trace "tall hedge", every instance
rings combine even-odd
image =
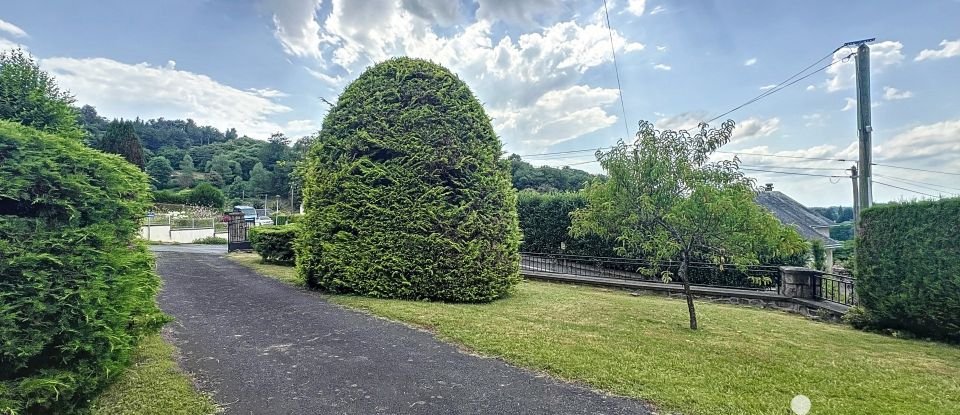
[[[559,192],[541,193],[524,189],[518,193],[518,212],[522,236],[521,251],[536,253],[560,253],[574,255],[599,256],[615,256],[615,242],[602,239],[594,236],[579,238],[572,237],[569,232],[571,221],[570,214],[575,210],[586,207],[587,201],[584,195],[578,192]]]
[[[505,295],[519,279],[519,237],[515,192],[511,187],[508,162],[500,159],[501,145],[483,108],[463,81],[441,66],[419,59],[395,58],[369,68],[346,88],[324,120],[317,142],[311,149],[303,169],[305,214],[301,221],[302,229],[296,246],[298,269],[310,286],[334,292],[347,292],[380,297],[472,302],[488,301]]]
[[[154,300],[160,282],[152,270],[152,258],[138,239],[138,222],[149,206],[147,177],[137,168],[118,157],[87,148],[76,140],[58,137],[12,123],[0,122],[0,413],[71,413],[82,409],[86,402],[125,367],[134,344],[143,333],[157,329],[164,320]]]
[[[960,199],[953,199],[885,205],[863,210],[860,220],[861,234],[856,245],[856,260],[857,292],[869,318],[876,327],[912,332],[920,336],[960,342],[960,230]]]

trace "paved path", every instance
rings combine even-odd
[[[159,271],[165,283],[159,300],[162,308],[177,319],[169,325],[171,338],[181,351],[183,368],[196,375],[201,389],[212,393],[228,414],[650,414],[649,406],[635,400],[609,396],[508,365],[499,360],[478,357],[458,351],[456,347],[436,340],[431,334],[333,305],[314,293],[288,286],[257,274],[214,253],[182,246],[156,248]]]

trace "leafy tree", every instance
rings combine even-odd
[[[826,249],[824,243],[820,240],[812,240],[811,243],[811,251],[813,262],[814,268],[818,270],[825,271],[829,271],[826,268]]]
[[[98,147],[102,150],[106,152],[120,155],[129,162],[141,168],[144,168],[145,162],[144,150],[135,132],[132,122],[117,120],[113,120],[109,125],[106,132],[100,142]]]
[[[512,173],[512,182],[515,189],[522,190],[529,189],[542,192],[559,191],[578,191],[594,176],[589,173],[568,167],[556,168],[548,166],[536,167],[527,162],[522,160],[520,156],[514,154],[508,157]]]
[[[250,174],[251,190],[258,195],[267,194],[271,192],[273,185],[273,175],[264,167],[262,163],[257,163],[252,169]]]
[[[169,160],[161,155],[150,159],[146,166],[145,171],[150,177],[156,187],[159,188],[166,186],[170,179],[173,169]]]
[[[239,165],[237,162],[230,160],[225,154],[217,154],[207,165],[206,171],[211,173],[215,172],[220,175],[223,182],[231,184],[235,175],[235,171],[239,169]]]
[[[180,187],[185,188],[190,188],[193,184],[193,174],[195,170],[192,158],[188,153],[182,159],[179,165],[180,175],[178,176],[178,180]]]
[[[310,286],[336,292],[351,292],[369,296],[472,302],[490,301],[507,294],[519,280],[519,234],[515,192],[510,186],[509,165],[500,159],[501,145],[482,106],[465,83],[447,69],[422,59],[396,58],[370,67],[346,88],[326,117],[320,134],[305,163],[305,216],[297,222],[301,227],[295,247],[298,272]]]
[[[223,188],[225,185],[225,181],[218,171],[211,171],[208,175],[208,179],[209,183],[218,188]]]
[[[186,199],[188,204],[199,206],[204,206],[214,208],[222,208],[225,203],[225,197],[221,191],[209,183],[205,182],[202,182],[189,191]]]
[[[267,144],[261,147],[259,155],[259,159],[265,168],[272,170],[277,163],[287,159],[290,150],[289,145],[289,139],[281,133],[274,133],[268,140]]]
[[[806,244],[795,230],[785,227],[767,211],[755,203],[753,183],[740,172],[737,159],[714,162],[708,162],[710,154],[729,141],[734,129],[733,121],[727,121],[718,130],[701,123],[699,132],[693,137],[685,131],[656,131],[651,123],[641,121],[636,141],[632,144],[620,143],[608,152],[597,154],[601,165],[608,175],[608,180],[595,180],[585,188],[589,206],[574,212],[571,231],[576,235],[595,235],[615,239],[621,255],[644,256],[656,263],[679,257],[681,262],[676,276],[683,284],[687,302],[691,330],[699,327],[688,277],[689,263],[698,255],[706,255],[706,259],[719,264],[732,262],[741,266],[759,263],[760,252],[772,251],[776,254],[791,254],[805,249]],[[661,274],[668,281],[673,275]]]
[[[32,57],[21,49],[16,49],[0,53],[0,119],[9,120],[41,130],[55,133],[60,136],[77,139],[84,137],[84,132],[78,123],[78,112],[71,106],[76,99],[66,91],[61,91],[52,76],[41,70]]]
[[[241,177],[237,175],[234,179],[233,183],[230,185],[228,190],[230,197],[235,198],[243,198],[251,196],[250,186],[248,182],[243,181]]]

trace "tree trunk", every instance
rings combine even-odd
[[[687,302],[689,315],[690,328],[695,331],[698,327],[696,312],[691,291],[690,284],[688,278],[688,269],[689,257],[687,252],[683,252],[679,273],[680,278],[683,284]]]

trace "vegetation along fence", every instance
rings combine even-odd
[[[681,264],[676,261],[654,262],[642,259],[538,253],[523,252],[521,258],[521,266],[523,270],[530,271],[571,275],[662,282],[663,272],[668,272],[673,283],[681,282],[676,276]],[[731,264],[717,264],[702,262],[691,262],[687,271],[691,284],[706,286],[779,292],[780,274],[778,266],[757,265],[739,268]]]
[[[857,305],[857,298],[855,292],[855,279],[843,275],[819,272],[813,275],[811,279],[811,288],[813,293],[814,299],[832,302],[850,306]]]

